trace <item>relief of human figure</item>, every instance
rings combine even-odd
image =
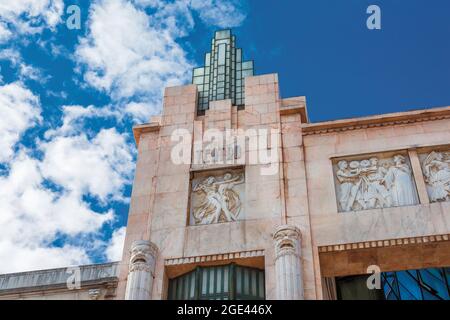
[[[384,178],[388,171],[383,167],[378,165],[379,161],[377,157],[373,157],[369,159],[370,165],[367,171],[368,188],[365,199],[367,203],[367,207],[371,209],[376,208],[384,208],[392,206],[392,200],[389,192],[384,184]]]
[[[237,175],[233,178],[230,173],[226,173],[223,178],[224,180],[218,187],[218,192],[222,201],[222,209],[225,214],[227,221],[235,221],[239,215],[241,210],[241,201],[239,195],[233,188],[235,186],[244,182],[244,178],[243,175]]]
[[[357,179],[352,187],[351,196],[347,207],[350,211],[353,207],[356,210],[363,210],[367,209],[365,201],[365,193],[367,190],[367,181],[363,173],[367,169],[367,164],[364,160],[360,162],[358,161],[351,161],[349,165],[351,170],[350,172],[357,175],[358,179]]]
[[[222,207],[221,200],[217,192],[216,180],[214,177],[210,176],[200,183],[193,187],[192,192],[202,194],[202,202],[198,206],[194,208],[193,216],[196,224],[201,224],[199,223],[207,224],[211,223],[220,212]]]
[[[337,179],[340,184],[340,195],[339,202],[340,206],[343,211],[350,211],[353,205],[352,200],[355,196],[355,192],[357,191],[354,187],[358,178],[357,172],[349,170],[348,166],[348,162],[344,160],[338,162],[338,169],[336,173]]]
[[[220,222],[221,218],[225,221],[235,221],[239,215],[241,210],[241,202],[238,193],[233,189],[236,185],[244,182],[244,178],[242,174],[233,177],[230,173],[226,173],[223,178],[223,181],[217,181],[216,178],[211,176],[207,178],[193,187],[192,192],[200,194],[202,200],[200,204],[194,208],[193,213],[194,219],[196,224],[208,224]]]
[[[368,160],[352,161],[349,164],[346,160],[339,161],[336,176],[339,183],[339,204],[342,211],[352,211],[381,208],[386,208],[394,206],[411,205],[417,203],[417,196],[412,176],[411,170],[406,162],[404,156],[397,155],[393,158],[394,164],[385,163],[380,166],[378,157],[373,157]]]
[[[393,157],[394,165],[389,168],[384,179],[392,198],[392,202],[393,206],[398,206],[413,205],[418,203],[417,194],[416,192],[411,170],[406,161],[405,157],[401,155],[397,155]]]
[[[425,177],[426,182],[429,195],[432,202],[440,201],[444,201],[450,198],[450,155],[442,153],[433,151],[428,155],[423,164],[423,170]]]

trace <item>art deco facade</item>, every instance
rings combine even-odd
[[[88,278],[77,291],[99,289],[94,298],[121,299],[449,299],[450,235],[450,107],[446,107],[316,123],[308,121],[305,97],[281,98],[277,74],[245,76],[243,92],[245,105],[237,106],[232,94],[226,99],[211,96],[204,105],[197,84],[166,88],[162,114],[133,129],[138,152],[123,258],[118,264],[103,265],[111,272],[96,282]],[[0,298],[43,298],[45,288],[52,288],[52,281],[40,287],[27,274],[28,282],[17,274],[0,276]],[[227,132],[244,134],[245,139],[225,139],[215,148],[205,142],[212,131],[216,137]],[[370,290],[366,283],[372,269],[381,271],[381,289]],[[224,72],[233,80],[224,92],[236,92],[236,67]],[[87,292],[71,298],[89,297]],[[53,298],[63,295],[53,290]]]

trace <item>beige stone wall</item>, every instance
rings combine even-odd
[[[448,144],[450,140],[450,119],[434,119],[425,121],[403,124],[390,123],[389,125],[372,128],[356,129],[304,135],[305,158],[309,205],[311,218],[312,240],[315,251],[321,246],[365,242],[388,239],[394,239],[433,235],[450,234],[450,202],[430,203],[426,192],[422,173],[417,153],[423,148]],[[381,155],[386,154],[390,155],[397,152],[405,152],[409,155],[420,200],[419,205],[350,212],[338,212],[334,177],[333,172],[333,160],[337,158],[376,154]],[[315,269],[320,271],[319,260],[315,260]],[[316,287],[320,286],[319,280]]]
[[[266,277],[266,297],[270,299],[275,298],[274,249],[272,234],[278,225],[286,223],[296,224],[302,232],[304,252],[305,297],[311,299],[316,297],[310,240],[310,229],[307,209],[302,209],[301,203],[306,201],[306,187],[301,147],[300,120],[299,114],[280,115],[281,102],[279,96],[278,79],[276,74],[246,78],[246,103],[245,110],[238,110],[227,100],[213,102],[204,116],[196,117],[196,86],[168,88],[165,93],[163,113],[159,130],[141,134],[139,138],[139,152],[134,185],[118,292],[118,299],[123,298],[127,272],[129,255],[128,251],[132,241],[141,238],[148,239],[155,243],[159,249],[156,267],[153,294],[154,299],[164,299],[167,285],[167,269],[164,262],[170,259],[236,253],[259,250],[264,252],[264,265]],[[211,165],[173,165],[170,160],[170,152],[175,143],[170,140],[171,132],[177,128],[183,128],[193,133],[194,139],[198,139],[206,129],[215,128],[220,130],[231,129],[277,129],[283,133],[278,135],[278,148],[271,151],[279,154],[275,164],[277,171],[272,175],[261,175],[261,168],[268,165],[246,163],[244,167],[245,175],[245,185],[244,220],[208,225],[189,225],[189,204],[190,170],[198,171],[224,167]],[[304,100],[298,101],[290,101],[290,108],[294,108],[300,104],[304,107]],[[246,150],[247,159],[252,150]],[[224,260],[224,264],[233,260]],[[232,259],[238,263],[240,259]],[[193,160],[196,155],[192,152]],[[290,177],[286,178],[286,171]]]

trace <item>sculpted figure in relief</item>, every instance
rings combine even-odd
[[[225,173],[222,181],[219,181],[213,176],[208,177],[193,187],[192,192],[198,193],[201,198],[200,204],[193,209],[193,216],[196,224],[209,224],[213,223],[235,221],[238,217],[240,213],[242,204],[238,193],[234,189],[235,186],[244,182],[244,178],[243,174],[239,174],[233,177],[232,173]]]
[[[446,153],[433,151],[428,155],[423,164],[423,171],[425,176],[425,180],[427,184],[428,193],[432,202],[450,200],[450,152]]]
[[[345,160],[339,161],[336,176],[339,183],[339,204],[342,211],[352,211],[379,208],[385,208],[393,206],[411,205],[417,203],[417,197],[411,171],[403,156],[397,154],[393,159],[393,163],[386,162],[380,166],[378,157],[373,157],[367,160],[353,161],[349,163]]]
[[[386,184],[391,193],[394,207],[395,206],[413,205],[418,202],[417,195],[414,184],[410,167],[406,164],[405,157],[401,155],[397,155],[393,158],[395,164],[389,168],[387,173],[385,177]]]

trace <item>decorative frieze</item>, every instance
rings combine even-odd
[[[131,249],[131,255],[125,297],[126,300],[150,300],[151,296],[154,275],[157,247],[149,241],[145,240],[138,240],[133,242]]]
[[[431,151],[432,152],[422,155],[421,154],[422,162],[422,169],[430,201],[431,202],[446,201],[450,201],[450,151],[445,152]]]
[[[334,166],[338,207],[340,212],[345,212],[372,209],[414,205],[419,202],[416,188],[411,167],[407,156],[400,154],[396,154],[392,156],[381,158],[377,156],[373,156],[361,159],[344,159],[336,160]]]
[[[197,256],[193,257],[187,257],[167,259],[165,261],[165,265],[169,266],[170,265],[178,265],[194,263],[212,262],[219,261],[225,261],[229,260],[238,259],[258,257],[264,257],[264,250],[252,250],[250,251],[246,251],[230,253],[210,255]]]
[[[302,135],[309,135],[326,134],[336,132],[344,132],[346,131],[393,126],[424,122],[433,121],[437,121],[446,119],[450,119],[450,107],[444,107],[442,108],[437,108],[425,110],[412,111],[403,113],[399,113],[387,114],[383,116],[375,116],[352,119],[330,121],[318,123],[306,123],[302,125]]]
[[[414,244],[445,241],[450,241],[450,234],[445,234],[443,235],[436,235],[415,237],[381,240],[342,244],[323,246],[319,246],[318,249],[319,252],[330,252],[351,250],[372,248],[383,247],[389,247],[394,246]]]
[[[243,213],[245,182],[244,170],[240,169],[233,170],[223,170],[197,173],[192,181],[191,196],[190,225],[200,225],[234,221],[242,219]]]

